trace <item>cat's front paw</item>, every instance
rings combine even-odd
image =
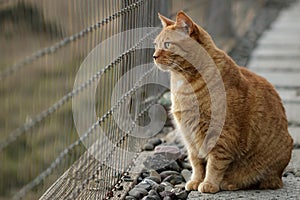
[[[200,183],[200,181],[191,180],[187,182],[185,186],[185,189],[188,191],[198,190],[197,189]]]
[[[199,185],[198,190],[199,192],[204,193],[216,193],[220,190],[218,185],[210,183],[211,182],[203,182]]]

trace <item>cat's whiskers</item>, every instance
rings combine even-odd
[[[189,71],[187,70],[180,66],[181,65],[175,62],[174,61],[174,60],[169,59],[167,60],[171,62],[171,65],[175,65],[177,67],[182,71],[190,75],[194,75]]]

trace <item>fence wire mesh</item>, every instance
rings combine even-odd
[[[125,45],[124,51],[112,60],[102,56],[103,62],[93,63],[99,70],[90,76],[89,71],[84,82],[72,89],[76,73],[87,55],[100,43],[116,34],[136,28],[146,26],[156,26],[158,21],[152,14],[157,13],[160,4],[154,1],[146,0],[111,1],[95,1],[85,2],[77,0],[71,3],[56,1],[50,3],[45,1],[12,1],[0,4],[0,11],[3,16],[1,25],[7,34],[12,33],[13,38],[4,40],[15,48],[17,42],[21,42],[21,38],[15,31],[24,30],[24,37],[28,40],[20,43],[20,49],[24,48],[26,54],[16,50],[10,53],[18,52],[19,55],[4,55],[0,70],[0,78],[3,95],[0,101],[8,103],[4,108],[4,113],[12,113],[16,116],[8,115],[10,120],[2,119],[0,144],[1,170],[0,196],[4,198],[25,199],[36,199],[44,193],[43,199],[51,199],[58,198],[62,199],[87,198],[105,199],[116,183],[122,179],[133,158],[126,158],[126,151],[138,153],[145,139],[134,137],[130,135],[136,124],[131,124],[129,130],[122,130],[114,120],[113,113],[132,102],[130,116],[135,123],[141,124],[146,123],[148,110],[158,99],[167,88],[152,86],[143,86],[141,83],[150,76],[155,77],[158,72],[152,66],[137,73],[130,70],[137,66],[151,62],[152,56],[151,48],[145,50],[138,48],[144,40],[152,40],[155,35],[149,32],[138,40],[131,35],[125,35],[125,41],[129,44],[111,44],[105,47],[105,55],[113,55],[117,45]],[[96,113],[97,118],[82,135],[77,135],[72,114],[72,100],[94,83],[98,84],[95,101]],[[86,142],[93,147],[96,151],[107,148],[107,144],[97,143],[97,134],[99,127],[114,146],[106,151],[102,161],[94,158],[87,150]],[[57,181],[62,180],[62,175],[76,167],[80,166],[76,174],[81,177],[76,183],[76,187],[69,187],[73,182],[69,180],[63,184],[68,187],[58,188],[45,192],[50,186],[55,187]],[[123,94],[112,103],[112,92],[116,84],[126,72],[131,77],[139,77],[125,80],[133,83],[123,83],[122,88]],[[39,41],[28,45],[23,43],[30,42],[28,38]],[[125,150],[121,154],[115,151],[117,147]],[[109,166],[106,162],[112,158],[116,158]],[[24,25],[29,25],[34,28],[27,30]],[[60,6],[67,10],[61,13]],[[86,101],[84,106],[91,106]],[[59,17],[68,19],[58,20]],[[109,63],[102,67],[103,63]],[[88,193],[84,191],[95,191]]]

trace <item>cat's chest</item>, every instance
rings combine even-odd
[[[178,122],[180,121],[181,123],[188,120],[195,118],[195,116],[199,117],[199,106],[196,93],[195,95],[190,84],[185,80],[179,79],[180,78],[176,79],[171,80],[171,96],[172,106],[171,110],[173,115],[177,120]]]
[[[173,84],[171,85],[173,86],[172,89],[174,92],[179,91],[180,91],[180,90],[184,84],[185,84],[187,83],[183,80],[182,79],[178,80],[174,80]]]
[[[181,110],[181,111],[185,110],[189,110],[196,106],[197,99],[197,95],[195,94],[192,86],[186,79],[181,76],[177,75],[179,76],[171,76],[171,96],[172,104],[173,108],[177,110],[177,111]]]

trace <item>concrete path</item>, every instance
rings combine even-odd
[[[289,130],[294,140],[295,146],[300,148],[300,0],[290,6],[291,7],[281,12],[280,15],[268,31],[265,32],[258,42],[258,46],[253,53],[248,66],[249,69],[264,77],[274,85],[278,91],[284,103],[290,125]],[[208,194],[204,194],[194,191],[189,194],[188,199],[192,200],[201,199],[283,199],[300,199],[300,149],[295,149],[293,152],[293,158],[286,170],[291,172],[288,176],[283,178],[284,184],[284,188],[279,190],[256,190],[229,192],[228,191],[220,192],[214,195]]]
[[[290,132],[295,140],[295,144],[300,145],[300,2],[299,0],[288,9],[282,12],[278,19],[273,24],[270,30],[264,33],[259,42],[257,47],[254,51],[248,67],[251,70],[264,77],[272,83],[277,89],[284,103],[290,124]]]

